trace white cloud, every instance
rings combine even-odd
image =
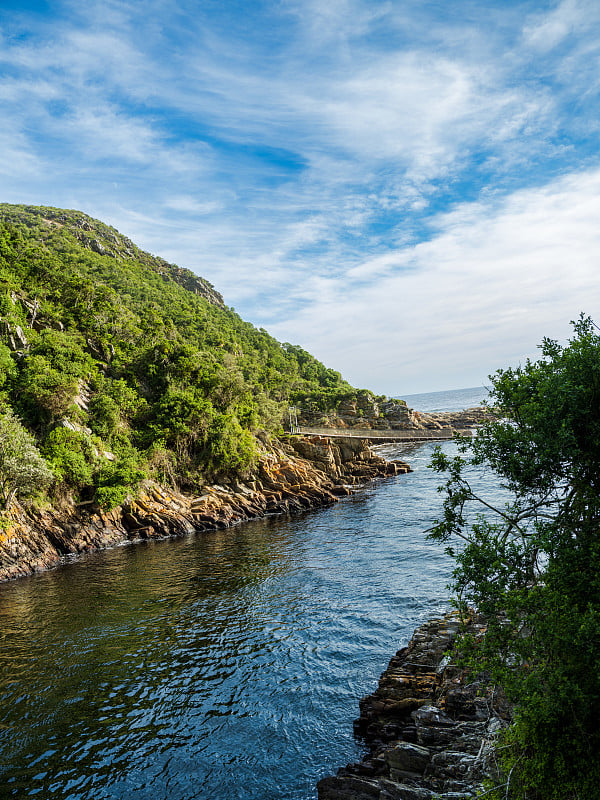
[[[188,214],[204,216],[208,214],[212,214],[223,210],[223,203],[213,200],[208,200],[202,201],[191,195],[173,195],[166,198],[165,203],[166,207],[175,211]]]
[[[525,39],[528,44],[541,50],[549,50],[556,46],[572,33],[584,26],[589,19],[590,11],[593,15],[594,5],[580,0],[562,0],[551,12],[541,15],[536,15],[536,19],[526,26],[524,30]]]
[[[392,392],[391,371],[395,363],[417,391],[426,371],[431,388],[477,382],[471,375],[518,357],[545,334],[553,335],[552,315],[564,325],[579,295],[596,299],[590,258],[597,256],[597,177],[591,171],[548,184],[547,189],[514,190],[587,163],[593,156],[578,150],[577,127],[589,138],[597,125],[598,11],[593,0],[565,0],[524,20],[513,8],[459,5],[453,18],[418,1],[385,2],[290,0],[263,5],[239,21],[227,18],[228,4],[201,5],[175,0],[153,0],[144,6],[125,0],[101,0],[82,5],[72,0],[69,15],[0,43],[7,76],[0,88],[4,199],[79,208],[112,223],[141,246],[205,275],[243,315],[314,351],[356,383]],[[481,202],[456,205],[464,192]],[[567,271],[559,267],[571,257],[580,265]]]
[[[36,178],[39,173],[40,163],[32,149],[26,137],[17,132],[9,130],[8,125],[5,130],[0,130],[0,151],[2,155],[0,162],[0,175],[6,181],[21,181],[28,178]]]
[[[564,337],[568,332],[568,323],[582,311],[594,315],[600,304],[598,264],[600,257],[600,171],[569,176],[540,189],[520,190],[497,205],[468,204],[440,218],[437,236],[385,258],[383,274],[367,285],[340,280],[322,296],[315,286],[312,303],[287,321],[270,326],[279,338],[297,342],[343,372],[350,380],[386,393],[475,385],[496,369],[534,355],[543,336]],[[358,267],[348,278],[363,278],[375,265],[366,263],[364,272]],[[388,272],[393,261],[413,268]]]
[[[584,112],[584,101],[594,96],[597,104],[597,95],[600,85],[598,66],[600,58],[600,38],[597,31],[600,21],[600,5],[594,0],[562,0],[549,12],[534,14],[528,20],[523,31],[523,56],[528,56],[534,73],[545,73],[546,78],[560,86],[573,114],[573,100],[581,109],[575,116],[583,115],[587,124],[596,119],[597,115],[594,106],[591,114]]]
[[[450,57],[413,46],[389,52],[376,44],[354,43],[351,55],[338,53],[328,40],[335,30],[342,31],[344,40],[356,40],[391,11],[388,4],[369,5],[341,0],[323,10],[306,3],[293,6],[310,25],[278,56],[270,56],[274,69],[260,68],[265,53],[253,46],[253,41],[233,42],[190,19],[198,46],[192,47],[189,39],[164,59],[161,52],[170,45],[146,16],[130,18],[134,5],[92,4],[90,14],[102,7],[107,11],[103,27],[76,28],[82,17],[57,25],[51,41],[33,41],[8,48],[6,63],[30,71],[29,80],[50,76],[53,92],[66,106],[70,119],[61,131],[65,147],[71,141],[88,159],[105,151],[132,161],[144,161],[144,152],[154,154],[169,125],[168,116],[171,110],[199,129],[207,125],[226,141],[287,148],[304,160],[314,182],[338,192],[340,185],[362,184],[359,195],[375,171],[388,176],[377,192],[388,199],[418,191],[410,202],[423,205],[432,179],[445,178],[452,165],[481,141],[515,139],[527,125],[535,125],[548,114],[547,102],[538,100],[537,92],[504,85],[493,64],[472,63],[454,52]],[[46,125],[56,137],[51,121],[55,110],[43,108],[38,94],[36,126],[43,131]],[[144,123],[139,118],[139,110],[116,98],[119,93],[147,105]],[[24,128],[25,109],[13,110],[17,128]],[[184,154],[179,171],[185,171],[189,153]]]

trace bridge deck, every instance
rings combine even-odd
[[[294,429],[293,434],[319,436],[333,438],[360,438],[382,443],[387,442],[433,440],[447,440],[453,438],[454,433],[459,433],[466,436],[472,436],[472,429],[463,429],[459,430],[450,428],[418,430],[414,429],[401,430],[369,429],[360,429],[356,428],[346,429],[309,428],[300,426]]]

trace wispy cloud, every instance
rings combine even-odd
[[[546,51],[556,47],[565,41],[568,37],[585,33],[590,21],[598,22],[598,9],[597,4],[578,0],[562,0],[550,12],[534,14],[524,30],[524,36],[527,43],[535,48]]]
[[[581,311],[594,314],[600,302],[600,287],[597,265],[600,248],[600,232],[594,221],[600,212],[600,171],[567,176],[538,189],[521,190],[497,203],[468,203],[435,220],[436,234],[429,240],[401,250],[383,260],[375,259],[350,272],[341,296],[330,290],[325,296],[315,285],[313,299],[298,315],[272,326],[281,338],[294,339],[304,331],[304,342],[329,363],[337,363],[348,375],[378,389],[404,392],[419,385],[423,390],[455,385],[454,376],[462,375],[464,384],[476,385],[497,368],[535,357],[537,345],[545,335],[567,336],[570,322]],[[366,286],[361,282],[364,272],[377,277]]]
[[[600,8],[591,0],[534,1],[437,4],[356,0],[266,0],[252,4],[199,4],[186,0],[151,0],[143,5],[125,0],[97,0],[84,4],[54,0],[50,15],[6,14],[0,41],[0,143],[3,148],[0,175],[3,200],[78,207],[113,224],[147,249],[190,267],[211,280],[242,315],[314,350],[357,383],[386,390],[393,363],[411,380],[407,390],[461,384],[468,374],[518,356],[533,332],[531,321],[539,318],[539,335],[552,334],[555,320],[577,315],[577,268],[562,276],[558,260],[576,254],[594,288],[588,264],[598,251],[593,216],[598,159],[598,59],[600,55]],[[502,275],[520,287],[509,293]],[[566,247],[562,235],[578,239]]]

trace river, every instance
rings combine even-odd
[[[384,480],[330,508],[287,518],[275,517],[208,534],[121,547],[89,555],[43,574],[0,585],[0,797],[64,800],[315,800],[317,780],[361,754],[351,732],[360,697],[373,690],[392,653],[406,643],[416,625],[447,608],[448,557],[423,534],[440,510],[439,479],[426,468],[434,442],[389,448],[386,455],[408,459],[415,472]]]

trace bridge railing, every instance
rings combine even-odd
[[[310,435],[339,438],[362,438],[372,440],[402,441],[421,440],[439,440],[452,439],[455,432],[465,435],[472,435],[471,429],[457,430],[448,428],[436,429],[395,429],[363,429],[353,428],[347,429],[313,428],[298,426],[296,432],[302,435]]]

